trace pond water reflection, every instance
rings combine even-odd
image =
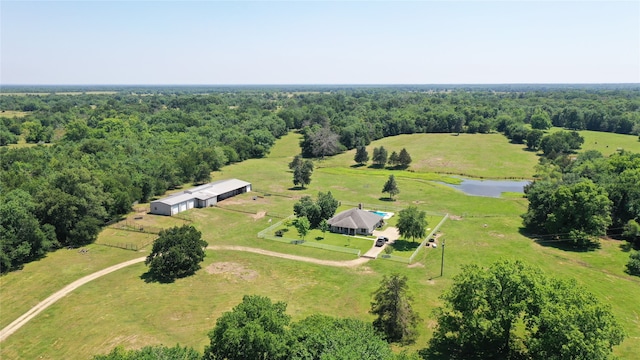
[[[484,180],[462,179],[462,183],[456,185],[444,183],[441,183],[451,187],[460,190],[469,195],[477,196],[496,197],[500,197],[503,192],[515,192],[524,193],[524,187],[531,182],[527,180],[519,180],[515,181],[509,180]]]

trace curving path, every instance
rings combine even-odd
[[[0,343],[40,313],[71,292],[83,285],[98,278],[128,266],[139,263],[144,262],[147,257],[141,257],[117,264],[83,277],[73,282],[40,302],[0,331]],[[322,265],[338,267],[354,267],[365,263],[370,259],[364,258],[358,258],[353,260],[343,261],[322,260],[318,259],[288,254],[275,252],[262,249],[240,246],[230,246],[220,245],[218,246],[208,246],[207,249],[212,250],[225,250],[249,252],[269,256]]]

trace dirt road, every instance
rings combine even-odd
[[[238,246],[227,246],[221,245],[219,246],[210,246],[206,249],[215,250],[227,250],[248,252],[281,258],[327,266],[340,267],[354,267],[365,263],[370,259],[362,258],[358,258],[353,260],[341,261],[323,260],[312,258],[288,254],[275,252],[257,248]]]
[[[9,336],[41,312],[77,288],[91,281],[120,269],[137,263],[144,262],[146,257],[141,257],[118,264],[96,272],[79,279],[66,286],[62,289],[42,301],[0,331],[0,342],[4,341]]]
[[[98,278],[128,266],[145,261],[146,257],[141,257],[118,264],[96,272],[79,279],[71,283],[39,303],[0,331],[0,343],[8,337],[40,313],[71,292],[83,285]],[[212,250],[225,250],[249,252],[269,256],[293,260],[328,266],[341,267],[354,267],[365,263],[370,259],[361,258],[345,261],[339,261],[323,260],[312,258],[275,252],[257,248],[238,246],[208,246],[207,249]]]

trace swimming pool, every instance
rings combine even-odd
[[[390,218],[395,214],[391,212],[386,212],[374,210],[369,210],[369,212],[371,212],[379,216],[383,217],[384,220],[386,220]]]

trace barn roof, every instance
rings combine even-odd
[[[251,185],[250,183],[237,179],[225,179],[195,187],[152,202],[158,202],[170,205],[178,204],[192,199],[205,200],[212,198],[225,193]]]

